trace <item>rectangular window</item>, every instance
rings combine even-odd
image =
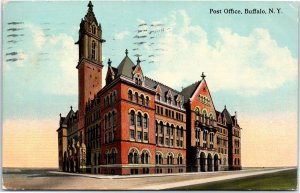
[[[138,138],[138,140],[142,140],[142,132],[140,131],[137,132]]]
[[[183,141],[181,139],[180,143],[180,147],[183,147]]]
[[[156,144],[158,144],[158,136],[156,136]]]
[[[135,131],[134,130],[130,130],[130,137],[131,139],[135,139]]]
[[[166,138],[166,145],[170,146],[169,145],[169,138]]]
[[[174,120],[174,111],[172,111],[172,117]]]
[[[160,113],[162,116],[163,114],[163,108],[161,106]]]
[[[160,137],[159,140],[160,140],[160,144],[163,145],[164,142],[163,137]]]
[[[144,140],[147,141],[148,141],[148,133],[146,132],[144,132]]]
[[[168,116],[168,109],[165,109],[165,115]]]
[[[172,138],[170,141],[170,146],[173,146],[174,144],[174,140]]]
[[[176,146],[179,147],[179,140],[176,140]]]

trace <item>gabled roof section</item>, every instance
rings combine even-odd
[[[89,7],[88,11],[84,18],[84,20],[90,23],[91,23],[95,22],[97,26],[98,24],[98,23],[93,11],[93,5],[91,1],[89,1],[88,7]]]
[[[184,96],[185,100],[183,101],[186,102],[190,99],[188,98],[191,98],[198,87],[200,85],[201,81],[198,81],[194,83],[182,89],[183,90],[179,93]]]
[[[130,58],[126,55],[117,68],[117,76],[123,75],[128,77],[131,78],[132,78],[132,72],[135,66],[135,65]]]
[[[145,85],[151,88],[157,89],[157,87],[160,87],[161,90],[161,94],[166,93],[169,91],[170,91],[170,94],[174,97],[171,99],[174,99],[176,95],[178,97],[180,96],[182,100],[184,100],[184,96],[178,91],[161,83],[154,80],[150,78],[145,76]],[[166,101],[165,100],[166,95],[161,95],[162,101]],[[175,106],[175,104],[173,103],[171,104]]]
[[[158,83],[154,88],[155,88],[156,92],[160,94],[162,93],[162,91]]]
[[[233,122],[231,118],[231,116],[227,109],[226,110],[226,105],[224,109],[222,112],[222,113],[226,119],[226,120],[228,124],[232,124]]]

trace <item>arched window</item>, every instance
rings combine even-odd
[[[96,26],[94,24],[92,27],[92,33],[95,34],[96,34]]]
[[[117,102],[116,101],[116,91],[114,91],[113,94],[113,103]]]
[[[160,133],[163,133],[164,126],[162,120],[160,123]]]
[[[149,107],[149,98],[150,97],[146,96],[146,106]]]
[[[99,165],[103,164],[101,162],[101,154],[99,154],[98,157],[98,165]]]
[[[172,153],[168,153],[167,160],[168,165],[173,165],[173,154]]]
[[[168,122],[166,126],[167,130],[166,132],[168,136],[169,134],[170,136],[170,126]]]
[[[109,105],[112,105],[113,101],[113,95],[114,94],[110,93],[109,100]]]
[[[109,164],[110,162],[110,156],[109,151],[106,151],[105,156],[106,164]]]
[[[142,114],[139,112],[137,116],[137,126],[140,127],[142,126]]]
[[[145,102],[144,95],[141,95],[141,104],[144,105],[145,105]]]
[[[135,92],[135,101],[138,105],[139,98],[138,94],[139,93]]]
[[[115,149],[113,149],[111,153],[111,164],[116,164],[116,155],[117,153]]]
[[[175,135],[174,134],[174,125],[171,125],[171,136]]]
[[[177,161],[178,165],[182,165],[183,163],[183,157],[180,153],[178,156],[178,160]]]
[[[144,125],[143,126],[144,128],[148,128],[148,117],[146,113],[143,118],[144,119],[143,122]]]
[[[200,112],[199,108],[196,108],[195,112],[196,116],[196,120],[199,121],[200,119]]]
[[[110,114],[109,112],[108,117],[108,128],[111,128],[112,124],[111,112]]]
[[[108,126],[107,121],[107,115],[105,115],[104,120],[104,127],[106,130]]]
[[[135,125],[135,112],[132,110],[131,109],[130,116],[130,125],[133,126]]]
[[[138,153],[136,149],[133,149],[129,152],[128,157],[128,163],[131,164],[138,164]]]
[[[133,99],[133,95],[131,90],[129,90],[128,93],[128,97],[129,101],[132,101]]]
[[[92,53],[91,57],[94,61],[96,58],[96,42],[94,41],[92,41]]]
[[[143,153],[141,155],[141,160],[142,164],[148,164],[149,162],[149,155],[148,151],[143,151]]]
[[[163,157],[161,153],[159,152],[157,152],[156,155],[156,164],[158,164],[162,165],[163,163]]]
[[[113,125],[113,127],[116,127],[116,123],[117,121],[116,116],[116,112],[114,110],[112,113]]]

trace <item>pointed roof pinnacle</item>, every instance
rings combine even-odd
[[[206,76],[205,77],[204,73],[203,71],[201,76],[203,80]]]
[[[109,57],[108,62],[108,66],[110,67],[112,62]]]
[[[72,106],[70,106],[71,111],[72,110]]]
[[[225,104],[224,109],[226,109],[226,105]]]
[[[89,1],[88,6],[90,10],[93,10],[93,5],[91,1]]]
[[[140,64],[141,61],[140,60],[138,56],[137,61],[137,65]]]
[[[126,49],[125,51],[126,57],[128,54],[128,49]]]

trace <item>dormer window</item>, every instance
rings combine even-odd
[[[160,95],[158,93],[156,96],[156,100],[159,101],[160,101]]]
[[[91,59],[96,60],[96,42],[94,41],[92,41],[92,48]]]
[[[172,101],[170,97],[167,98],[167,103],[171,105],[172,103]]]

